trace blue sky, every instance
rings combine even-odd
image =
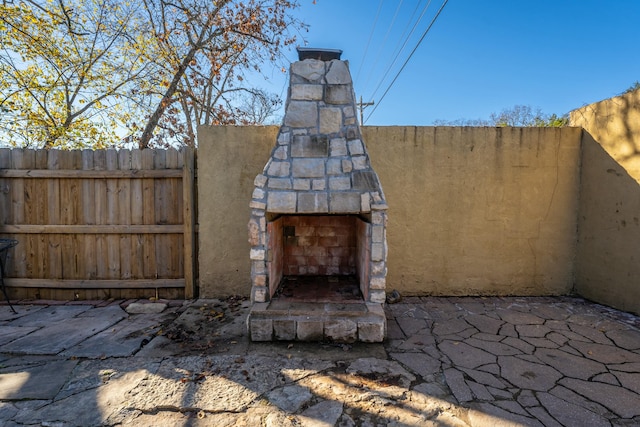
[[[349,60],[357,97],[376,102],[376,106],[365,109],[365,125],[432,125],[434,120],[487,119],[491,113],[520,104],[542,109],[544,113],[564,114],[575,108],[620,94],[640,78],[640,0],[450,0],[384,98],[383,94],[441,6],[444,0],[323,0],[299,0],[301,6],[295,15],[309,25],[309,31],[301,34],[298,44],[313,47],[343,49],[342,60]],[[264,88],[285,96],[286,77],[276,72]],[[392,61],[417,18],[428,3],[429,7],[392,68]],[[291,62],[298,59],[292,49],[286,56]]]

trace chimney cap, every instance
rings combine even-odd
[[[315,59],[323,61],[330,61],[336,59],[340,59],[343,50],[335,49],[313,48],[298,47],[297,49],[299,60],[311,59]]]

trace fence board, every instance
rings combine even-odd
[[[169,150],[77,150],[73,151],[0,149],[0,235],[15,238],[21,243],[11,250],[7,264],[7,284],[11,295],[45,298],[93,298],[154,296],[161,288],[166,296],[193,298],[197,273],[194,268],[195,216],[195,175],[193,167],[193,151],[186,152],[192,159],[184,161],[185,151]]]
[[[95,211],[96,207],[94,190],[95,189],[94,179],[81,179],[81,199],[82,213],[79,223],[88,226],[96,225],[95,216]],[[96,256],[88,256],[84,255],[80,264],[78,273],[79,277],[83,277],[89,279],[95,279],[97,276],[97,264],[98,260]],[[79,236],[78,245],[79,250],[83,250],[83,254],[96,254],[96,238],[92,235],[85,235],[88,233],[83,233]],[[86,149],[81,151],[81,169],[75,172],[82,172],[93,169],[94,165],[94,151]]]
[[[117,279],[120,274],[119,236],[110,234],[106,236],[108,270],[107,271],[107,279]],[[107,211],[101,213],[106,216],[106,223],[110,225],[118,224],[118,179],[109,178],[106,180],[107,202]],[[112,148],[106,151],[106,170],[113,171],[118,169],[118,152]]]
[[[11,198],[11,187],[8,179],[4,179],[0,177],[0,224],[6,224],[11,223],[11,213],[12,209]],[[7,148],[0,148],[0,168],[11,168],[11,150]]]
[[[131,198],[130,189],[131,179],[117,179],[118,203],[118,223],[128,228],[131,224]],[[119,263],[120,271],[120,278],[126,280],[131,279],[131,258],[130,254],[131,242],[131,236],[128,234],[120,234],[119,239],[119,248],[118,252],[120,257]],[[130,150],[120,150],[118,153],[118,168],[121,170],[129,170],[131,166]]]
[[[18,179],[13,183],[11,191],[11,204],[12,208],[10,214],[9,221],[16,223],[22,223],[24,220],[24,180]],[[20,169],[23,167],[23,159],[24,161],[23,150],[13,153],[11,161],[13,168]]]
[[[185,288],[185,298],[194,298],[196,291],[196,286],[195,279],[196,275],[195,250],[195,233],[194,229],[195,225],[195,164],[194,151],[190,148],[186,148],[183,157],[183,177],[182,181],[183,189],[183,212],[184,234],[183,238],[184,248],[184,266]]]

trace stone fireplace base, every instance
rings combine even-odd
[[[250,337],[252,341],[271,341],[275,340],[292,341],[322,341],[350,343],[355,341],[366,342],[382,342],[386,334],[386,319],[382,304],[361,302],[347,303],[298,302],[275,298],[271,301],[266,303],[254,303],[247,320]]]

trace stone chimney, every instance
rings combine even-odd
[[[377,174],[372,168],[357,120],[355,95],[347,61],[339,60],[341,51],[322,49],[299,49],[300,61],[291,64],[290,81],[283,122],[275,145],[262,173],[257,176],[250,206],[249,236],[252,271],[252,302],[266,302],[273,298],[283,277],[289,274],[352,275],[357,277],[364,302],[381,304],[385,301],[387,204]],[[353,236],[342,239],[343,249],[332,247],[340,244],[341,231],[327,230],[327,224],[336,224],[337,230],[352,229]],[[304,217],[304,221],[296,221],[280,224],[280,219]],[[311,235],[310,229],[322,232],[315,239],[305,238]],[[303,223],[307,225],[297,233],[294,225]],[[309,243],[313,248],[301,247]],[[302,255],[314,253],[306,259]]]

